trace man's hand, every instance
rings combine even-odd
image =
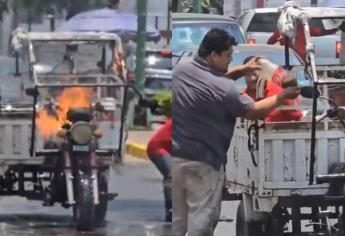
[[[262,64],[261,64],[259,59],[261,58],[259,57],[254,57],[245,64],[243,66],[243,74],[245,75],[250,74],[257,70],[261,70],[262,68]]]
[[[225,73],[225,76],[231,79],[232,79],[236,80],[245,75],[250,74],[257,70],[261,70],[262,66],[259,60],[261,58],[259,57],[255,57],[253,58],[245,64],[232,67]]]
[[[280,94],[282,99],[293,99],[297,98],[300,93],[300,88],[295,86],[293,87],[289,87],[285,88],[283,92]]]

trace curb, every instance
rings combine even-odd
[[[141,144],[129,141],[129,142],[126,143],[126,153],[137,158],[147,160],[149,159],[146,150],[146,145]]]

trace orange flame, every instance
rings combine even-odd
[[[56,100],[59,107],[60,108],[55,110],[56,114],[51,114],[44,108],[40,109],[37,113],[36,123],[41,135],[45,138],[55,135],[56,133],[63,124],[67,122],[67,113],[69,109],[74,108],[87,108],[91,106],[92,97],[94,96],[92,89],[86,88],[74,87],[76,88],[69,88],[65,89],[62,93]]]

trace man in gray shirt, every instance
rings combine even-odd
[[[173,182],[172,200],[173,204],[173,223],[172,230],[173,236],[185,236],[186,232],[190,236],[212,236],[219,218],[222,192],[224,181],[224,169],[227,159],[226,154],[229,147],[237,117],[241,117],[254,120],[263,117],[274,109],[283,104],[285,99],[295,99],[299,93],[299,89],[295,87],[286,88],[281,94],[264,99],[255,103],[250,97],[238,91],[232,78],[249,73],[260,68],[255,58],[244,65],[233,68],[228,72],[228,66],[231,60],[233,50],[232,46],[236,44],[234,38],[221,29],[212,29],[205,36],[198,50],[198,55],[191,61],[182,61],[174,68],[173,75],[173,140],[172,144],[173,164],[172,176]]]

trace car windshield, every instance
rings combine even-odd
[[[192,50],[190,49],[198,48],[203,38],[208,31],[213,28],[218,28],[223,29],[227,32],[234,37],[237,43],[244,43],[245,41],[244,37],[240,29],[239,25],[231,23],[209,23],[205,22],[199,23],[191,23],[183,22],[177,23],[173,23],[172,40],[172,49],[173,53],[178,55],[187,50]]]

